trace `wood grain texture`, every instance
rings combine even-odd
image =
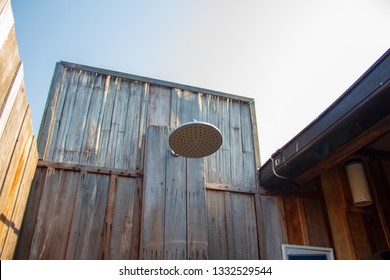
[[[334,243],[335,252],[337,259],[355,259],[356,257],[346,214],[345,209],[346,209],[344,197],[342,191],[342,186],[343,182],[338,169],[334,167],[325,172],[321,176],[321,183],[327,208],[330,225]]]
[[[167,135],[168,131],[166,127],[149,126],[147,136],[146,144],[144,189],[143,194],[144,200],[142,214],[141,245],[141,259],[164,259],[164,242],[165,238],[164,234],[165,224],[165,195],[167,150]]]

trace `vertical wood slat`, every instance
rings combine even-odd
[[[31,122],[31,114],[25,93],[23,64],[20,60],[15,31],[14,20],[11,5],[11,1],[1,0],[0,5],[0,124],[0,208],[1,212],[0,235],[0,259],[10,259],[13,257],[18,239],[20,235],[22,220],[25,210],[26,204],[37,162],[37,148]]]
[[[208,228],[208,250],[210,259],[260,259],[260,248],[259,239],[262,235],[260,222],[259,218],[261,215],[260,203],[256,203],[255,199],[259,199],[258,195],[252,194],[236,193],[228,191],[216,191],[208,188],[207,193],[207,206]]]
[[[260,196],[261,208],[263,215],[263,229],[264,241],[265,239],[262,259],[275,260],[282,259],[281,244],[288,242],[287,232],[285,222],[285,217],[283,209],[282,202],[280,197]]]
[[[325,172],[320,176],[323,193],[326,203],[329,220],[333,238],[336,257],[339,259],[355,259],[356,257],[349,228],[345,210],[346,208],[342,190],[342,183],[340,176],[340,171],[335,167]]]
[[[206,193],[205,183],[202,174],[202,159],[187,159],[187,233],[188,259],[208,259],[207,238],[206,201],[205,203]]]
[[[0,162],[0,190],[2,191],[4,187],[4,181],[6,178],[10,162],[12,160],[15,147],[17,144],[18,138],[23,136],[24,132],[22,128],[27,129],[28,127],[28,120],[29,114],[27,114],[28,108],[27,99],[24,93],[24,88],[21,88],[10,115],[6,125],[5,126],[5,130],[8,133],[0,134],[0,155],[1,153]]]
[[[14,26],[7,35],[6,41],[4,43],[2,48],[0,45],[0,74],[1,72],[0,81],[0,116],[2,116],[5,104],[7,99],[10,94],[10,90],[11,86],[14,82],[15,78],[15,74],[18,73],[18,69],[21,65],[19,56],[18,51],[15,30]],[[2,24],[0,24],[0,33],[3,28]]]
[[[3,45],[7,39],[8,35],[10,31],[14,25],[14,19],[12,10],[11,5],[11,1],[7,1],[3,2],[3,0],[0,7],[0,27],[1,25],[0,32],[0,50],[3,46]]]
[[[207,213],[208,221],[207,225],[208,233],[208,237],[209,259],[213,260],[224,259],[228,259],[228,250],[227,245],[228,243],[226,218],[225,209],[225,201],[224,197],[226,193],[212,190],[207,190]]]
[[[164,251],[164,259],[187,259],[187,229],[186,225],[187,223],[187,200],[186,163],[186,159],[182,157],[175,157],[168,154],[167,158],[166,173],[166,187],[165,206]]]
[[[84,173],[81,173],[80,178],[81,179],[76,196],[72,222],[69,239],[67,246],[66,259],[98,259],[100,247],[99,246],[102,242],[102,234],[104,226],[104,214],[106,210],[106,204],[108,196],[109,182],[109,177],[105,175]]]
[[[149,126],[147,131],[144,178],[144,186],[143,195],[144,201],[142,215],[141,244],[141,259],[164,259],[164,241],[165,205],[165,193],[166,171],[165,166],[167,158],[167,127]]]
[[[9,259],[13,256],[16,245],[16,241],[19,236],[22,222],[21,217],[23,216],[28,194],[30,189],[33,173],[35,170],[37,160],[36,151],[35,139],[27,136],[26,139],[20,139],[20,145],[17,145],[14,149],[20,153],[15,153],[10,165],[5,183],[6,188],[4,188],[2,192],[0,205],[1,211],[1,217],[3,221],[0,226],[1,259]]]
[[[138,201],[139,199],[139,188],[137,187],[138,181],[132,178],[118,177],[116,183],[117,183],[116,190],[111,228],[111,232],[109,240],[109,252],[108,259],[131,259],[138,258],[138,254],[133,254],[139,251],[138,244],[138,236],[133,236],[138,233],[138,232],[139,222],[138,224],[140,214]]]
[[[38,167],[35,173],[35,177],[34,177],[26,207],[28,210],[25,214],[22,226],[19,241],[15,253],[15,259],[29,259],[31,246],[33,237],[33,233],[38,212],[40,204],[41,197],[46,176],[47,168],[40,168]]]
[[[308,229],[307,225],[305,209],[301,198],[296,198],[286,197],[284,199],[284,203],[286,222],[288,236],[288,240],[290,244],[303,245],[311,245],[310,242]]]

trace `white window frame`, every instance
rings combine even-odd
[[[282,244],[282,255],[284,260],[288,260],[290,255],[300,256],[314,256],[319,255],[323,256],[325,255],[327,260],[334,260],[334,255],[333,248],[324,247],[308,246],[297,245],[289,244]]]

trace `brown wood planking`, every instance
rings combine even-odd
[[[345,203],[341,185],[343,182],[338,169],[334,167],[323,173],[320,178],[325,201],[326,203],[330,226],[334,243],[335,252],[337,259],[355,259],[356,257],[347,220]]]

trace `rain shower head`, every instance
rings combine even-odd
[[[173,130],[169,137],[169,145],[173,153],[180,156],[192,158],[199,158],[208,156],[212,154],[218,150],[222,144],[222,135],[219,129],[215,126],[209,123],[193,120],[177,127]]]

